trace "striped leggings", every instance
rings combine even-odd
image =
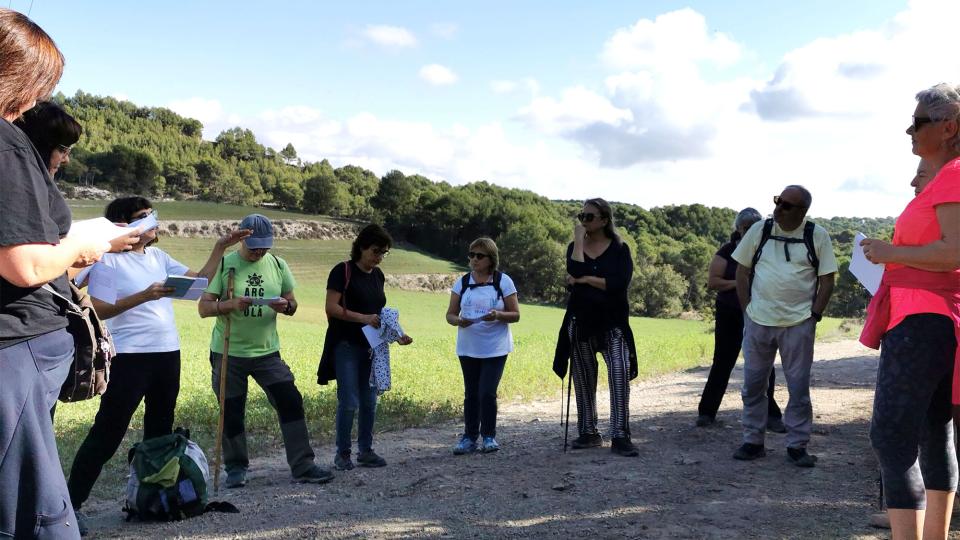
[[[579,337],[574,317],[568,326],[571,346],[571,369],[576,395],[576,401],[578,416],[578,434],[583,435],[598,434],[597,425],[596,392],[598,373],[597,352],[601,353],[607,365],[608,383],[610,394],[610,438],[629,438],[629,394],[630,390],[628,377],[630,357],[627,344],[623,338],[622,330],[618,328],[611,329],[599,336],[584,338]]]

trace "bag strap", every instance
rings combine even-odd
[[[343,291],[339,302],[342,308],[343,314],[345,317],[347,312],[346,303],[346,296],[348,288],[350,283],[351,275],[350,260],[346,260],[348,261],[344,261],[344,267],[345,281]]]
[[[48,283],[47,283],[40,287],[54,295],[55,299],[60,301],[65,309],[79,315],[83,314],[82,308],[76,304],[73,300],[67,298],[58,292]]]
[[[502,272],[496,270],[493,274],[493,278],[492,282],[470,284],[469,281],[472,273],[465,274],[461,279],[461,292],[460,297],[461,301],[467,290],[485,286],[493,286],[497,294],[496,299],[500,301],[504,296],[500,285],[502,280]]]

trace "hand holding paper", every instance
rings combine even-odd
[[[854,247],[852,251],[852,258],[848,269],[873,296],[879,287],[883,274],[885,268],[883,264],[876,264],[869,261],[866,257],[863,249],[860,243],[867,238],[863,233],[857,232],[854,239]]]

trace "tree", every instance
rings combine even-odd
[[[293,163],[297,161],[297,153],[291,142],[289,143],[280,151],[279,155],[288,163]]]

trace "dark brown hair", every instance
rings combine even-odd
[[[0,116],[19,115],[23,108],[38,100],[45,99],[51,95],[63,72],[64,58],[54,42],[44,30],[24,15],[13,10],[0,8]]]
[[[70,147],[78,141],[82,133],[82,126],[70,115],[55,103],[45,101],[39,103],[15,121],[15,125],[25,132],[42,157],[45,163],[49,163],[53,150],[60,146]]]
[[[613,213],[611,206],[608,202],[601,198],[593,198],[585,201],[583,205],[592,205],[599,209],[600,213],[600,217],[608,220],[603,229],[605,236],[611,239],[618,245],[622,243],[621,238],[617,232],[614,222]]]
[[[352,261],[356,262],[360,259],[362,251],[372,246],[387,249],[392,248],[392,238],[386,230],[382,226],[375,224],[370,224],[362,229],[352,244],[350,256]]]

